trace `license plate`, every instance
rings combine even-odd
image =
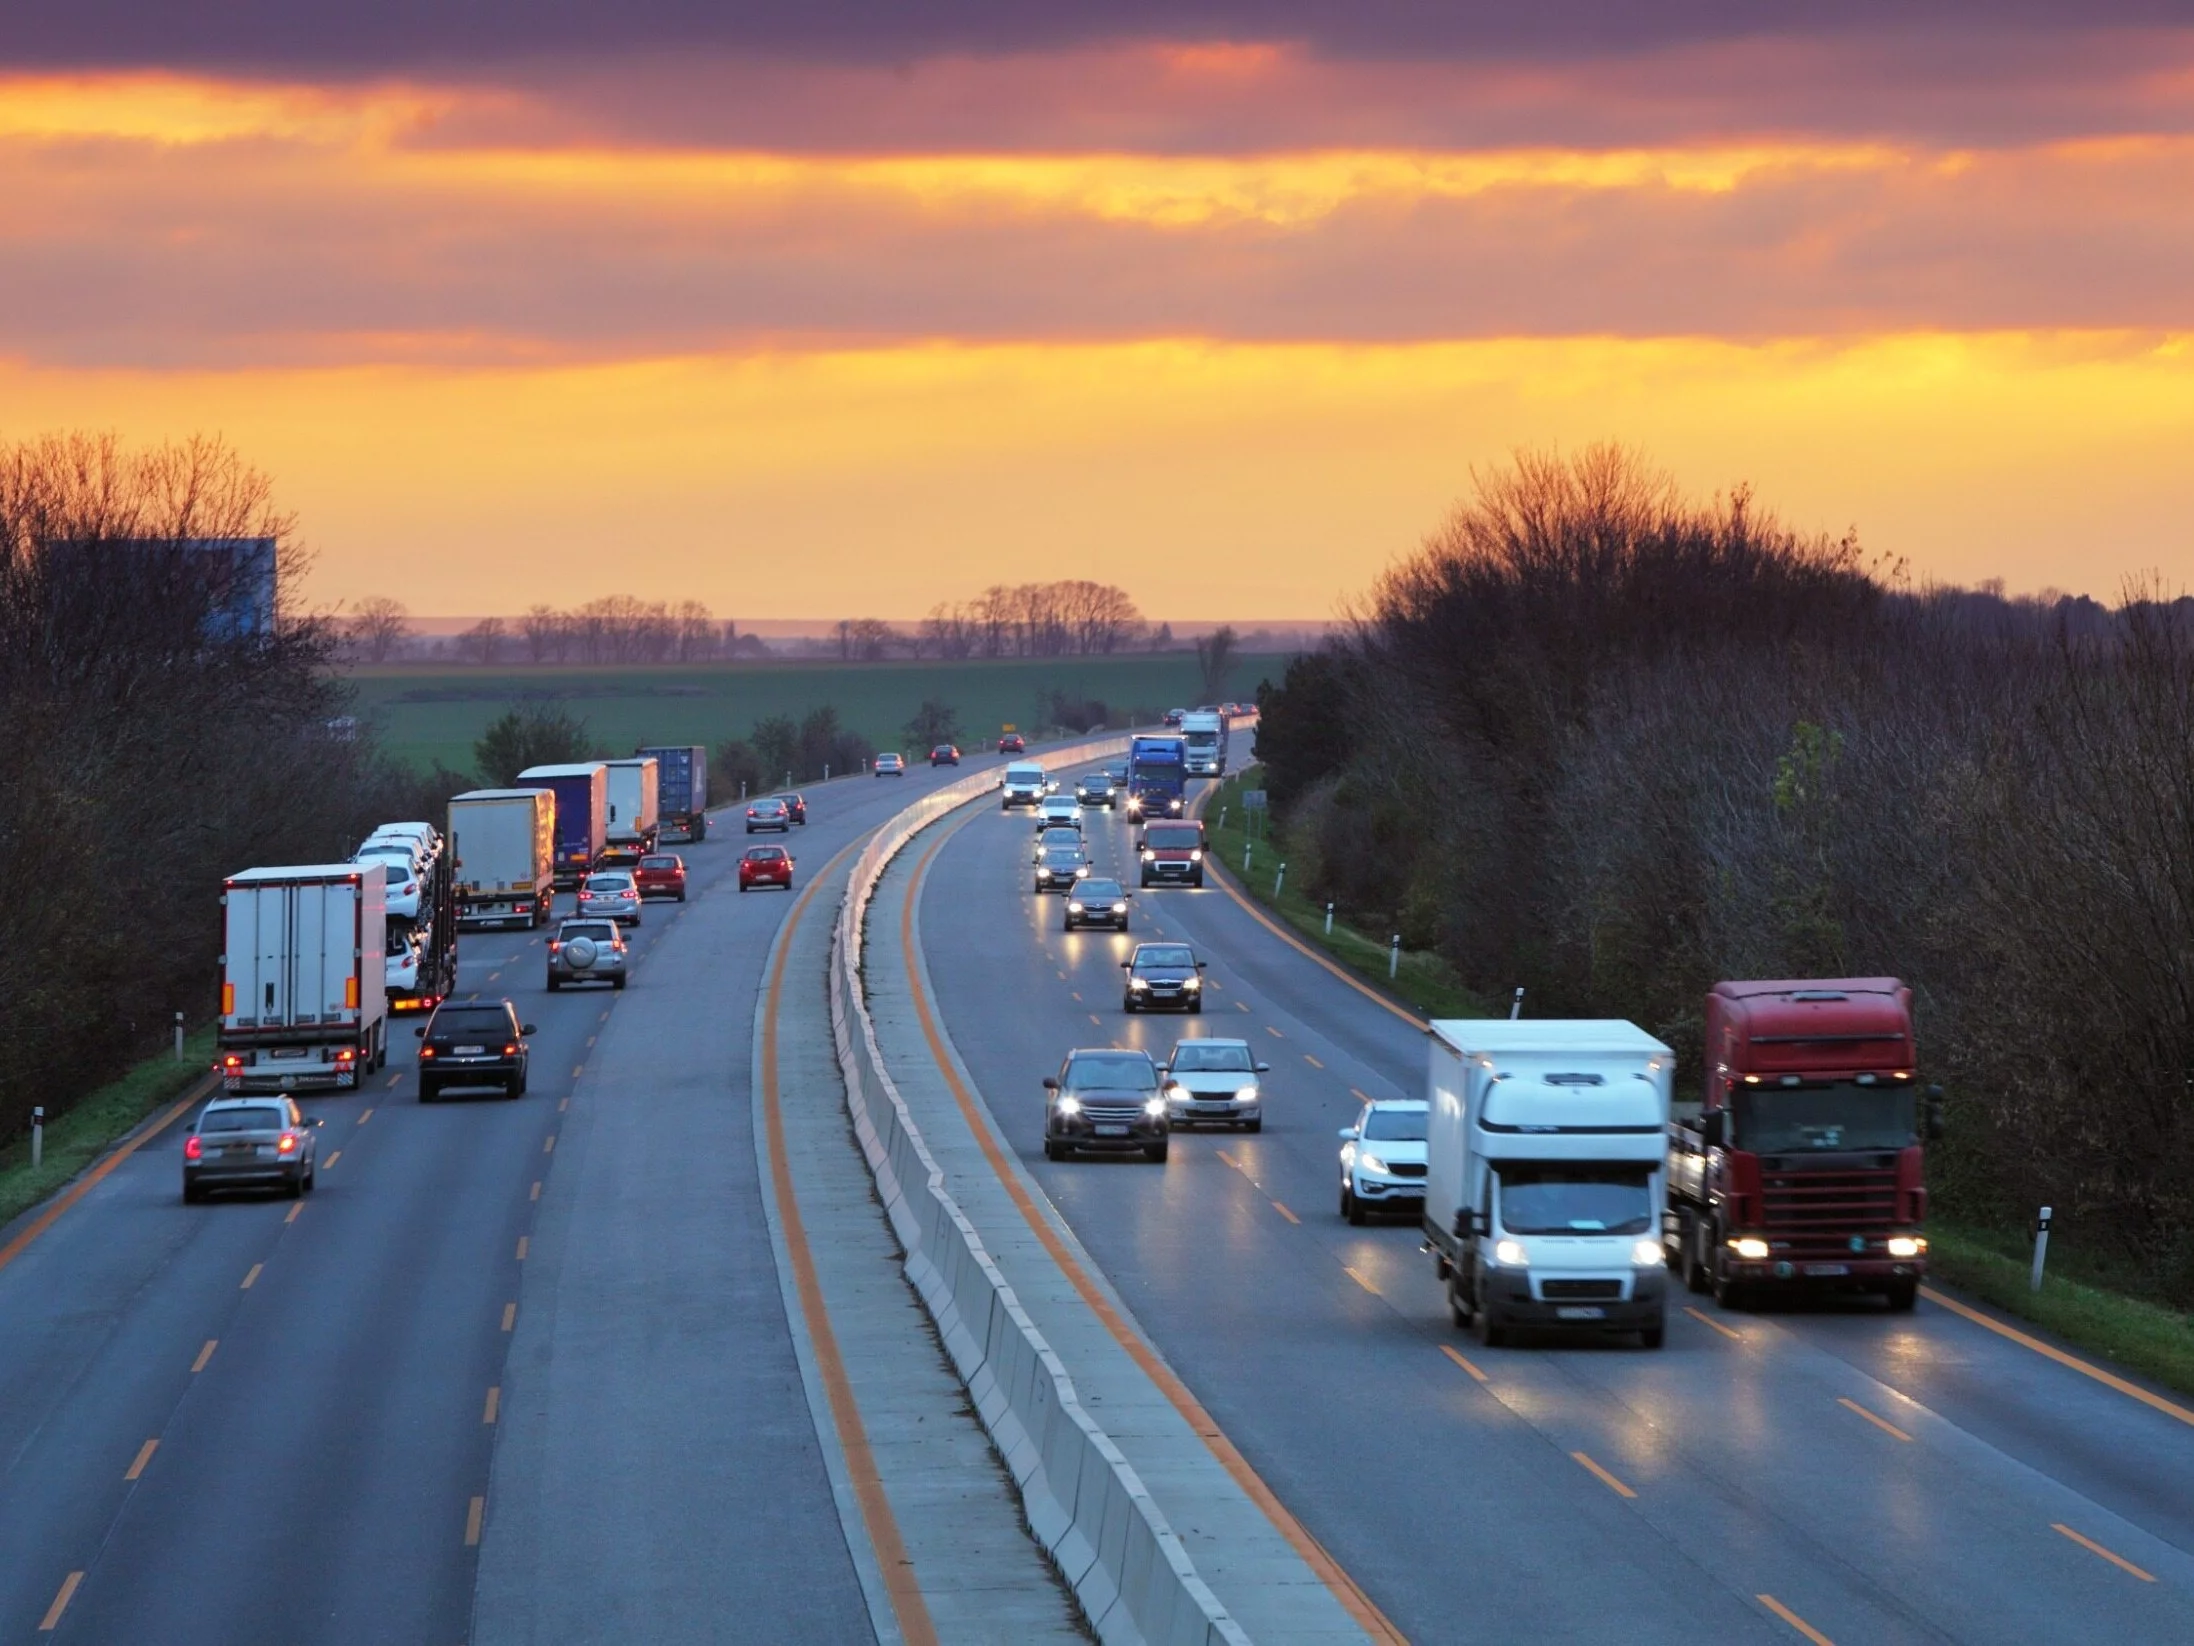
[[[461,1056],[476,1056],[483,1055],[485,1050],[484,1046],[478,1045],[460,1045],[453,1048],[453,1054]]]
[[[1605,1318],[1605,1308],[1598,1306],[1562,1306],[1557,1309],[1558,1318],[1566,1320],[1597,1320]]]
[[[1843,1264],[1808,1264],[1803,1271],[1810,1276],[1847,1276],[1850,1272],[1848,1266]]]
[[[1094,1127],[1095,1135],[1103,1137],[1123,1137],[1129,1135],[1129,1127],[1122,1124],[1099,1124]]]
[[[301,1047],[293,1048],[273,1048],[269,1050],[268,1055],[270,1059],[286,1059],[293,1060],[306,1058],[309,1049]]]
[[[234,1156],[246,1156],[254,1154],[257,1146],[247,1143],[227,1145],[223,1153]]]

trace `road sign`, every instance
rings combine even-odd
[[[1241,797],[1245,810],[1266,810],[1267,800],[1267,790],[1242,790]]]

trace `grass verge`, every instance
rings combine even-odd
[[[44,1127],[43,1161],[35,1170],[30,1163],[30,1143],[27,1135],[0,1149],[0,1227],[66,1185],[147,1116],[175,1100],[206,1074],[214,1052],[215,1030],[210,1026],[186,1038],[182,1062],[167,1051],[141,1062],[118,1079],[94,1092]]]
[[[2183,1393],[2194,1394],[2194,1326],[2177,1311],[2059,1273],[2047,1273],[2040,1293],[2029,1291],[2030,1249],[2022,1235],[1929,1221],[1930,1267],[1934,1276],[2003,1312],[2034,1323],[2068,1343],[2096,1354]]]
[[[1487,1015],[1486,1004],[1464,985],[1452,966],[1435,952],[1404,949],[1396,976],[1388,978],[1389,952],[1387,940],[1351,926],[1336,916],[1330,935],[1325,929],[1325,908],[1283,880],[1277,899],[1273,895],[1273,876],[1285,856],[1284,844],[1267,825],[1255,839],[1251,873],[1241,873],[1245,853],[1253,844],[1241,796],[1243,789],[1260,787],[1261,769],[1253,765],[1227,778],[1202,809],[1212,856],[1234,883],[1308,942],[1383,991],[1402,1000],[1427,1017],[1475,1017]]]

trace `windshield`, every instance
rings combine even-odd
[[[1134,958],[1136,967],[1189,967],[1194,964],[1192,952],[1188,947],[1181,945],[1146,945],[1138,950]]]
[[[1907,1086],[1860,1086],[1846,1082],[1799,1087],[1739,1087],[1732,1093],[1735,1125],[1732,1146],[1759,1153],[1901,1149],[1917,1142],[1914,1089]]]
[[[432,1031],[435,1036],[470,1036],[491,1037],[508,1036],[512,1026],[506,1009],[474,1007],[454,1009],[445,1008],[436,1014]]]
[[[1154,1090],[1157,1084],[1154,1066],[1145,1054],[1121,1053],[1080,1055],[1070,1060],[1064,1084],[1069,1091],[1102,1087]]]
[[[1202,843],[1200,827],[1192,825],[1154,825],[1146,830],[1145,845],[1153,850],[1198,848]]]
[[[677,870],[681,865],[676,856],[648,856],[641,859],[641,867],[652,872]]]
[[[768,815],[784,810],[786,805],[784,801],[773,799],[763,799],[749,809],[758,815]]]
[[[1005,776],[1005,781],[1019,785],[1039,784],[1044,781],[1044,773],[1042,768],[1033,766],[1017,766],[1008,766]]]
[[[1048,847],[1044,853],[1044,861],[1047,866],[1069,866],[1079,864],[1082,860],[1082,853],[1078,847]]]
[[[745,855],[747,860],[753,862],[774,862],[782,860],[785,855],[784,849],[780,847],[756,847],[748,850]]]
[[[1645,1234],[1656,1220],[1648,1191],[1650,1168],[1643,1165],[1581,1163],[1554,1165],[1505,1165],[1500,1168],[1500,1224],[1510,1234]]]
[[[599,942],[617,942],[616,926],[607,922],[594,922],[578,923],[574,922],[565,924],[559,931],[558,942],[566,942],[583,937]]]
[[[1253,1062],[1246,1046],[1185,1042],[1176,1047],[1171,1066],[1175,1073],[1223,1072],[1253,1072]]]
[[[1217,740],[1217,732],[1206,730],[1191,730],[1186,732],[1184,740],[1187,744],[1199,746],[1215,744]]]
[[[1122,887],[1116,882],[1107,880],[1085,879],[1082,885],[1080,894],[1085,900],[1098,901],[1117,901],[1123,899]]]
[[[227,1132],[254,1130],[280,1130],[286,1121],[280,1108],[255,1106],[225,1109],[209,1109],[202,1115],[198,1129],[202,1133]]]
[[[1404,1141],[1421,1142],[1426,1140],[1426,1112],[1422,1109],[1372,1108],[1361,1124],[1361,1135],[1365,1141]]]

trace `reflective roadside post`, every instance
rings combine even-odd
[[[1243,872],[1246,876],[1250,871],[1252,864],[1254,845],[1254,839],[1245,840],[1245,848],[1243,866]]]
[[[1275,877],[1272,898],[1275,903],[1279,901],[1286,871],[1286,864],[1283,860],[1279,866]]]
[[[1389,971],[1390,981],[1398,977],[1399,956],[1401,951],[1401,937],[1396,933],[1390,940],[1390,964]]]
[[[1333,928],[1335,904],[1329,900],[1325,907],[1325,916],[1324,929],[1325,935],[1330,936]]]
[[[1217,825],[1217,830],[1224,832],[1228,810],[1226,806],[1222,806]]]
[[[2052,1207],[2046,1205],[2040,1208],[2040,1214],[2035,1226],[2035,1245],[2030,1280],[2030,1291],[2037,1293],[2042,1289],[2045,1263],[2052,1213]]]
[[[184,1014],[179,1011],[174,1014],[174,1026],[173,1043],[174,1061],[181,1063],[184,1057]]]
[[[822,770],[822,780],[827,783],[829,779],[830,771],[829,763],[825,763]]]
[[[1511,1010],[1509,1017],[1512,1022],[1520,1019],[1521,1008],[1525,992],[1524,986],[1517,986],[1514,991]]]
[[[38,1169],[42,1163],[44,1108],[40,1106],[33,1108],[32,1115],[31,1146],[31,1165],[34,1170]]]

